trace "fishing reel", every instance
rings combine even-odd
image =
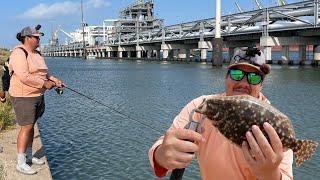
[[[62,95],[64,91],[63,88],[61,88],[57,87],[56,89],[55,87],[55,90],[58,95]]]

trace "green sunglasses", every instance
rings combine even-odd
[[[243,76],[247,76],[247,80],[249,84],[254,85],[256,85],[262,82],[263,80],[263,76],[257,73],[253,72],[246,72],[242,70],[238,69],[229,69],[228,72],[228,74],[230,74],[231,79],[235,81],[240,81],[245,77]]]

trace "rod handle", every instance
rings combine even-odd
[[[174,169],[171,174],[170,179],[171,180],[182,180],[183,174],[184,174],[185,168],[180,168],[182,169]]]
[[[174,169],[171,174],[170,179],[171,180],[182,180],[183,175],[185,170],[185,168],[180,168],[182,169]],[[194,130],[192,131],[197,131],[197,130],[199,127],[199,122],[196,122],[192,120],[185,126],[185,129]],[[192,154],[194,153],[189,153]]]

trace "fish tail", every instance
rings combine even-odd
[[[298,140],[296,141],[296,145],[293,149],[294,154],[296,158],[295,162],[296,162],[297,167],[298,167],[305,161],[310,159],[313,154],[314,154],[316,149],[318,145],[319,144],[315,141],[311,140]]]

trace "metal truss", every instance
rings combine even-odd
[[[254,33],[262,33],[262,35],[266,35],[270,32],[301,29],[316,28],[320,28],[319,13],[319,0],[310,0],[306,1],[300,2],[285,5],[258,9],[256,10],[226,15],[221,17],[221,36],[229,36]],[[126,27],[131,29],[131,31],[126,33],[122,31],[109,35],[108,39],[99,46],[111,46],[134,45],[156,43],[163,43],[172,41],[196,39],[201,40],[214,37],[215,22],[215,18],[210,18],[168,26],[160,26],[160,28],[149,30],[143,30],[144,27]],[[75,44],[71,44],[69,49],[82,49],[81,45]],[[66,45],[61,47],[66,48]]]
[[[262,33],[267,30],[270,31],[276,31],[296,29],[319,27],[319,0],[309,0],[285,5],[266,8],[260,8],[256,10],[222,16],[221,29],[222,36],[229,36],[241,34],[253,33],[257,32]],[[213,18],[183,23],[146,31],[140,30],[128,35],[123,35],[119,39],[119,34],[109,37],[113,40],[104,44],[112,46],[122,44],[127,45],[132,44],[151,43],[189,39],[212,37],[214,36],[215,22],[214,18]]]

